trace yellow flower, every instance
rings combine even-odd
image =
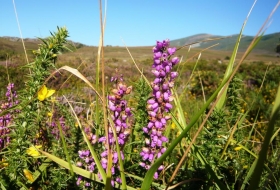
[[[49,112],[47,113],[48,117],[52,117],[53,115],[53,113],[51,112]]]
[[[49,89],[51,90],[47,89],[47,88],[44,84],[43,86],[38,93],[38,99],[41,101],[43,101],[47,98],[51,96],[55,93],[55,90]]]
[[[40,153],[36,150],[42,147],[41,145],[38,145],[34,147],[35,146],[33,146],[27,149],[27,151],[26,151],[28,155],[32,156],[33,157],[41,156],[40,155]]]
[[[8,164],[5,159],[2,158],[2,160],[0,164],[0,168],[7,167],[8,165]]]
[[[234,150],[236,151],[238,151],[243,148],[239,146],[240,147],[235,147]]]
[[[25,169],[23,171],[24,175],[30,182],[34,182],[34,179],[32,174],[29,170]]]
[[[171,129],[175,129],[176,128],[176,124],[174,123],[171,124]]]

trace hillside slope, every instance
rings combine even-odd
[[[199,34],[191,36],[174,40],[171,41],[171,45],[180,46],[209,39],[220,38],[224,38],[222,39],[204,42],[201,42],[191,46],[193,47],[202,48],[206,48],[213,45],[218,43],[219,44],[211,49],[217,50],[228,51],[232,51],[236,42],[238,35],[234,35],[226,37],[227,36],[222,36],[207,34]],[[278,33],[268,34],[263,36],[256,47],[255,46],[254,52],[259,52],[271,54],[275,54],[275,50],[276,46],[280,43],[280,32]],[[246,36],[244,35],[241,40],[239,48],[240,51],[245,51],[246,49],[254,38],[253,36]]]
[[[5,37],[0,37],[0,60],[5,60],[7,55],[11,56],[13,55],[20,54],[24,53],[24,49],[22,44],[22,40],[20,38],[16,37],[3,36]],[[41,44],[42,42],[41,40],[34,38],[26,38],[24,39],[25,47],[26,49],[28,54],[31,53],[32,50],[34,50],[38,49],[38,44]],[[77,49],[85,46],[86,45],[77,42],[67,41],[72,45],[76,47]]]

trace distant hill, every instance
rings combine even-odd
[[[176,46],[181,46],[192,43],[202,41],[208,39],[221,38],[225,38],[217,40],[210,41],[197,43],[192,45],[193,48],[198,48],[203,49],[211,46],[215,44],[220,43],[216,46],[211,48],[211,50],[226,51],[232,51],[236,42],[238,35],[233,35],[229,37],[222,36],[209,34],[203,33],[205,34],[199,34],[187,37],[174,40],[171,40],[171,45]],[[5,36],[0,38],[0,61],[6,60],[8,54],[10,56],[14,55],[24,53],[22,43],[20,38],[14,37]],[[278,33],[264,35],[258,44],[253,51],[253,52],[264,55],[275,56],[275,50],[276,46],[280,43],[280,32]],[[39,39],[31,38],[25,38],[24,40],[27,52],[31,54],[31,51],[38,49],[38,44],[43,43]],[[244,35],[241,40],[241,42],[239,47],[239,51],[245,51],[248,46],[253,39],[253,36],[246,36]],[[82,47],[89,48],[91,47],[78,42],[68,41],[78,49]],[[80,50],[82,51],[85,49],[83,48]]]
[[[2,36],[4,37],[0,37],[0,60],[5,60],[7,55],[11,55],[15,54],[22,53],[24,52],[22,44],[21,38],[16,37]],[[38,44],[42,44],[41,40],[34,38],[25,38],[24,41],[26,49],[29,52],[31,52],[31,50],[35,50],[38,49]],[[69,40],[68,42],[76,47],[77,49],[85,46],[85,45],[81,43],[75,42]]]
[[[236,42],[238,35],[233,35],[228,37],[208,34],[198,34],[196,35],[195,35],[170,41],[172,46],[181,46],[192,43],[209,39],[220,38],[225,38],[223,39],[215,40],[206,42],[202,42],[192,45],[192,47],[201,48],[206,48],[212,45],[219,43],[218,45],[210,49],[217,50],[228,51],[232,51]],[[271,54],[275,54],[275,50],[276,46],[280,43],[280,32],[278,33],[268,34],[263,36],[256,47],[255,47],[253,51],[255,52],[259,52]],[[239,48],[240,51],[245,51],[253,39],[255,37],[251,36],[246,36],[244,35],[241,40]]]

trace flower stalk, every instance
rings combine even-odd
[[[147,102],[147,109],[149,116],[149,120],[148,125],[142,128],[145,136],[145,145],[142,149],[142,151],[140,154],[142,158],[142,162],[139,164],[148,171],[155,159],[159,158],[165,151],[164,143],[168,143],[168,138],[164,134],[166,127],[167,122],[172,118],[169,114],[172,108],[171,102],[173,101],[172,91],[171,90],[174,85],[174,80],[179,74],[171,69],[179,62],[179,58],[175,57],[171,58],[174,54],[176,52],[176,48],[169,47],[169,40],[163,40],[162,42],[158,41],[156,45],[153,49],[154,56],[153,58],[154,62],[152,66],[152,72],[155,77],[154,81],[151,83],[152,89],[152,96]],[[154,178],[158,180],[159,172],[165,167],[162,165],[158,167],[158,171],[154,174]]]

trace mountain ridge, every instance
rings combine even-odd
[[[210,48],[213,50],[228,51],[232,51],[235,45],[237,39],[239,35],[235,34],[229,36],[215,35],[207,33],[200,33],[193,35],[189,36],[172,40],[170,40],[170,45],[179,47],[186,45],[191,44],[192,48],[198,48],[202,49],[207,48],[216,44],[219,44]],[[268,34],[263,36],[253,51],[255,52],[259,52],[267,54],[275,54],[275,50],[276,46],[280,43],[280,32],[276,33]],[[18,52],[22,53],[23,51],[21,40],[22,39],[18,37],[4,36],[0,36],[0,53],[7,52]],[[25,45],[29,49],[37,49],[39,44],[41,43],[41,40],[37,38],[24,38]],[[243,35],[239,47],[239,51],[245,51],[253,39],[255,37],[247,35]],[[67,40],[77,48],[83,47],[87,45],[69,40]],[[215,39],[210,41],[209,39]]]
[[[193,48],[201,48],[203,49],[211,46],[215,44],[219,44],[215,46],[210,49],[217,50],[228,51],[232,51],[234,47],[239,34],[234,34],[229,36],[213,35],[214,34],[200,33],[202,34],[197,34],[190,36],[173,40],[169,41],[172,46],[182,46],[198,42],[198,43],[192,45]],[[280,32],[276,33],[274,33],[265,35],[261,38],[259,42],[256,46],[253,51],[258,52],[262,52],[270,54],[275,54],[275,50],[276,46],[280,43]],[[239,49],[241,51],[245,51],[246,49],[254,38],[254,36],[244,35],[243,35],[240,42]],[[210,39],[214,39],[215,38],[222,38],[220,39],[213,40],[209,41],[205,41]]]

